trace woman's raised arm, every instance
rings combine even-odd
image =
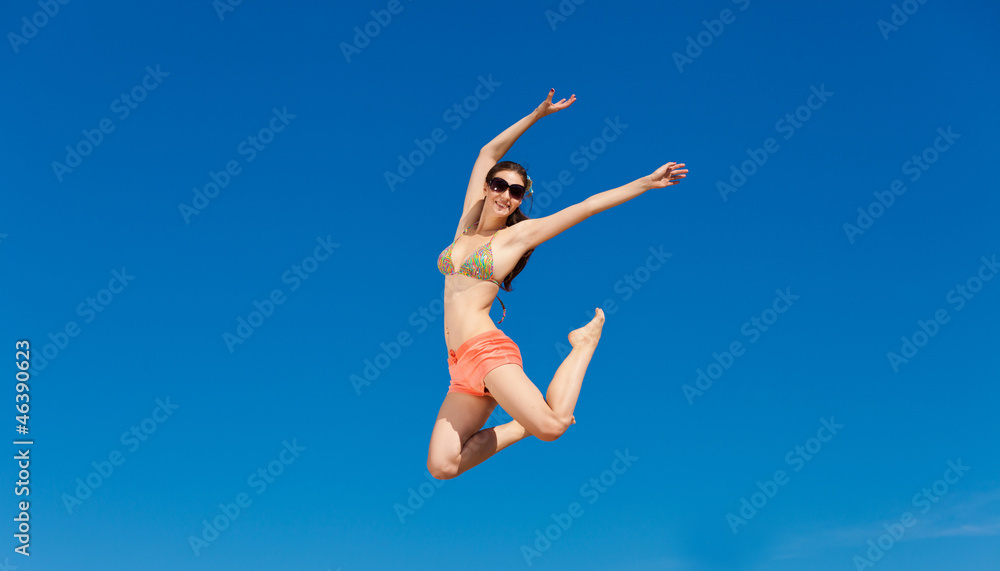
[[[570,106],[576,99],[574,93],[568,100],[564,98],[556,103],[551,102],[556,89],[552,88],[542,103],[528,115],[509,127],[482,148],[472,170],[463,209],[464,214],[472,205],[482,198],[482,190],[486,175],[489,171],[509,150],[521,135],[540,118]]]
[[[563,209],[549,216],[522,221],[513,227],[517,229],[518,241],[526,250],[531,249],[559,234],[569,228],[598,213],[637,197],[648,190],[665,187],[677,184],[685,177],[688,170],[684,168],[685,164],[670,162],[660,167],[653,173],[622,186],[593,195],[581,202]]]

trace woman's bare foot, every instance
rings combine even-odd
[[[605,319],[603,311],[599,308],[595,309],[595,317],[586,325],[578,329],[571,331],[568,335],[568,339],[572,347],[577,348],[587,347],[596,348],[600,337]]]

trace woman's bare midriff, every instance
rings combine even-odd
[[[444,316],[445,338],[448,349],[455,351],[467,340],[479,334],[498,329],[489,312],[499,289],[494,283],[458,274],[446,276],[444,294]]]

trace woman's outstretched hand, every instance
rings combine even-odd
[[[539,117],[543,117],[569,107],[576,100],[575,93],[568,99],[563,99],[555,103],[551,102],[555,91],[553,87],[548,94],[546,99],[538,106],[537,111],[539,113]]]
[[[686,177],[687,170],[684,163],[680,163],[670,162],[660,167],[653,173],[647,177],[649,183],[651,188],[662,188],[673,185],[678,184],[680,180]]]

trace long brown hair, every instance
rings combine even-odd
[[[525,198],[527,198],[527,193],[531,188],[531,182],[527,175],[526,170],[520,164],[510,161],[504,161],[496,164],[486,175],[486,182],[490,181],[498,171],[512,171],[517,173],[526,183],[526,194]],[[524,253],[510,273],[504,279],[501,287],[506,291],[512,291],[511,283],[513,279],[523,270],[530,256],[534,252],[534,247]],[[508,227],[530,218],[522,212],[519,205],[507,218],[506,223]]]

